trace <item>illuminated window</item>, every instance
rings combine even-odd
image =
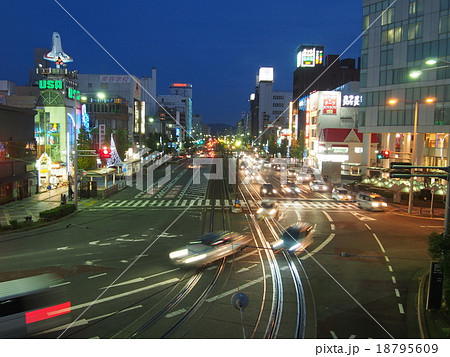
[[[409,9],[409,16],[412,17],[419,16],[423,15],[424,8],[423,7],[423,0],[410,0]]]
[[[394,8],[392,7],[382,13],[382,19],[381,23],[382,25],[386,25],[392,23],[394,20]]]

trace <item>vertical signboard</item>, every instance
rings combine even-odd
[[[442,298],[443,282],[443,273],[440,266],[439,266],[438,262],[431,262],[430,267],[430,272],[428,293],[427,302],[427,309],[434,309],[439,310],[441,307]]]
[[[338,92],[323,92],[323,114],[334,114],[334,116],[337,112],[337,100]]]
[[[105,133],[105,124],[100,124],[99,127],[99,148],[103,148],[102,147],[104,143]]]

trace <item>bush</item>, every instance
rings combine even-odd
[[[434,232],[430,234],[428,242],[429,247],[428,251],[431,257],[439,262],[439,264],[443,272],[444,279],[443,286],[443,297],[446,310],[448,309],[450,302],[450,235],[441,234]]]
[[[74,212],[75,212],[75,205],[73,204],[65,204],[58,207],[48,210],[39,213],[40,219],[44,221],[50,221],[58,219],[68,215]]]
[[[9,223],[11,226],[13,230],[14,230],[18,228],[18,221],[16,220],[10,220]]]

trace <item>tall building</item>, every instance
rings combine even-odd
[[[358,131],[364,133],[364,150],[363,163],[370,166],[374,159],[368,149],[370,133],[379,133],[381,137],[380,150],[390,150],[392,160],[382,160],[386,167],[390,161],[411,161],[419,165],[442,166],[449,165],[450,95],[450,0],[399,0],[395,1],[363,0],[363,30],[366,31],[362,37],[360,90],[363,98],[359,116]],[[388,99],[396,97],[397,101],[396,105],[388,105]],[[432,58],[437,61],[432,64],[427,67],[426,61]],[[415,70],[417,75],[413,79],[409,74]],[[434,98],[431,103],[424,102],[428,98]],[[417,115],[417,124],[415,125],[415,115]]]
[[[295,122],[298,122],[298,129],[305,130],[305,119],[306,121],[305,111],[299,110],[299,100],[307,96],[312,92],[317,91],[330,91],[349,82],[359,81],[359,68],[355,59],[342,59],[337,55],[324,55],[324,46],[312,44],[301,44],[296,48],[297,62],[297,67],[293,75],[293,103],[292,113]]]
[[[250,132],[253,139],[260,139],[263,135],[270,134],[276,134],[279,128],[286,128],[289,124],[289,104],[292,99],[292,93],[288,92],[274,91],[274,72],[272,67],[260,67],[256,80],[255,93],[250,96],[250,112],[249,116]]]

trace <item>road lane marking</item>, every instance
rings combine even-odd
[[[330,224],[330,226],[331,230],[335,230],[335,224]]]
[[[399,312],[402,314],[406,313],[404,311],[403,305],[400,303],[398,303]]]
[[[180,269],[181,268],[175,268],[173,269],[154,274],[150,275],[151,276],[140,277],[129,280],[119,283],[105,287],[99,288],[101,289],[105,289],[113,287],[121,286],[131,284],[140,282],[156,277],[166,274],[171,273]]]
[[[396,297],[400,297],[400,293],[398,289],[396,289],[398,288],[394,289],[396,296]]]
[[[381,251],[384,253],[386,252],[383,246],[378,238],[374,232],[373,235],[377,242],[380,247]]]
[[[301,257],[301,258],[299,259],[304,260],[313,255],[322,249],[334,238],[335,234],[336,233],[331,233],[327,239],[321,244],[311,252],[308,252],[307,255]]]
[[[370,226],[369,225],[365,223],[365,227],[366,226],[368,230],[372,230]]]
[[[67,285],[71,283],[70,281],[66,281],[66,282],[61,283],[49,286],[51,288],[63,286]]]
[[[105,298],[103,298],[72,306],[71,310],[73,311],[82,308],[90,307],[91,306],[110,301],[138,293],[165,285],[179,282],[180,279],[176,278],[172,278],[158,283],[153,284],[140,288],[115,295],[110,296]]]
[[[395,285],[397,283],[396,280],[395,276],[391,276],[392,281]]]
[[[391,265],[388,265],[388,268],[390,272],[393,272],[393,269]]]
[[[183,308],[178,310],[177,310],[167,314],[164,316],[167,318],[175,317],[175,316],[185,313],[187,310]]]
[[[208,299],[206,299],[206,302],[212,302],[218,300],[235,293],[240,291],[246,288],[259,283],[263,281],[265,277],[261,277],[246,284],[244,284],[237,288],[235,288],[223,293],[212,297]],[[270,278],[272,276],[268,275],[267,274],[266,278]]]
[[[144,202],[142,200],[138,200],[137,202],[130,206],[134,207],[138,206],[141,202]]]
[[[64,247],[60,247],[56,249],[58,250],[72,250],[73,248],[68,247],[70,246],[66,246]]]
[[[333,220],[329,214],[325,211],[322,211],[322,213],[326,216],[329,221],[329,222],[333,222]]]
[[[390,261],[388,257],[389,256],[385,256],[386,263],[387,262],[389,262]]]
[[[93,276],[89,276],[88,279],[90,279],[97,278],[108,274],[106,273],[100,273],[102,274],[98,274]]]

